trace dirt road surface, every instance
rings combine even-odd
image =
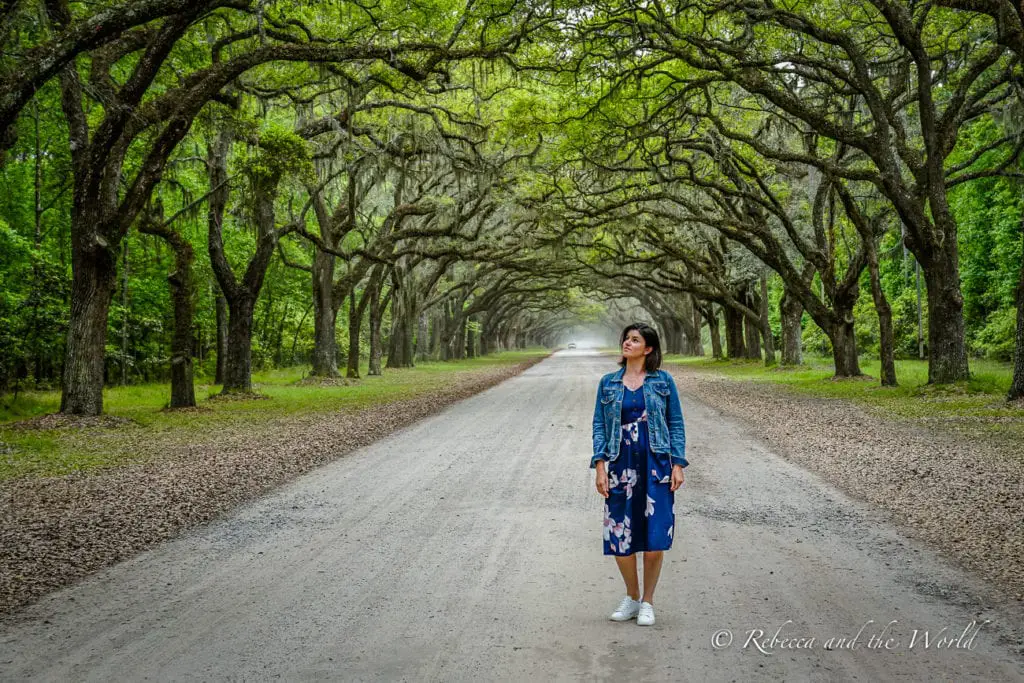
[[[46,598],[0,627],[0,680],[612,680],[628,676],[636,680],[1023,680],[1019,603],[999,599],[986,585],[953,567],[929,549],[900,535],[882,516],[778,456],[744,426],[683,395],[690,467],[676,502],[676,534],[655,595],[657,623],[651,628],[606,619],[624,592],[613,559],[602,556],[602,499],[595,492],[589,467],[591,419],[597,378],[616,367],[613,360],[584,350],[561,352],[503,383],[305,476],[211,524]]]

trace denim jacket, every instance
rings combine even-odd
[[[654,453],[668,453],[673,465],[689,466],[685,456],[685,429],[679,396],[672,376],[664,370],[647,371],[643,387],[643,393],[647,411],[650,446]],[[617,371],[604,375],[599,382],[593,420],[593,456],[589,467],[595,468],[598,460],[614,461],[618,457],[621,434],[621,409],[624,393],[623,375],[625,371],[624,367]]]

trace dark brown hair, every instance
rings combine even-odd
[[[652,348],[651,352],[646,355],[644,365],[645,371],[652,372],[659,369],[662,361],[662,355],[660,345],[660,341],[657,331],[650,326],[641,322],[636,322],[626,326],[623,330],[620,336],[620,349],[630,331],[635,330],[642,336],[645,341],[645,346]],[[623,355],[618,363],[621,367],[626,365],[626,360]]]

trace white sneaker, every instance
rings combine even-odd
[[[611,614],[609,618],[614,621],[627,621],[636,617],[641,608],[641,603],[627,595],[622,600],[617,609]]]
[[[642,602],[639,607],[637,618],[637,624],[643,626],[649,626],[655,624],[655,617],[653,605],[647,602]]]

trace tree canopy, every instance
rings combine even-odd
[[[63,413],[99,414],[105,384],[171,379],[171,406],[193,406],[196,372],[233,392],[250,392],[252,367],[306,363],[317,377],[373,375],[430,358],[450,359],[532,344],[555,346],[583,329],[603,330],[610,344],[623,322],[642,316],[659,328],[668,352],[752,358],[799,365],[805,352],[831,354],[837,377],[858,376],[863,353],[882,358],[882,383],[896,384],[895,357],[927,357],[930,382],[942,384],[969,378],[971,358],[984,356],[1016,363],[1009,398],[1024,396],[1024,282],[1022,78],[1024,22],[1019,5],[1005,2],[942,2],[714,0],[545,3],[519,0],[323,2],[132,0],[15,0],[0,4],[0,388],[61,386]]]

